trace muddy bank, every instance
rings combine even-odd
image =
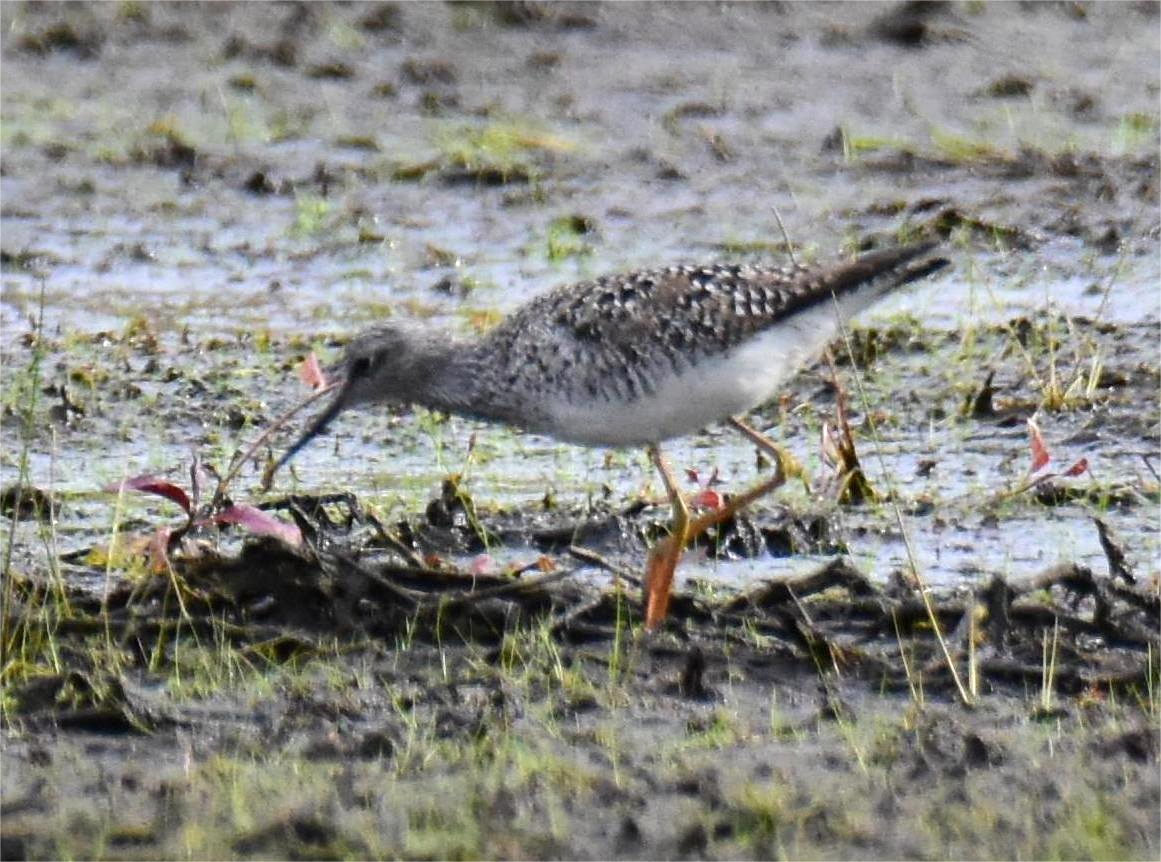
[[[61,557],[58,568],[7,577],[4,629],[39,670],[10,677],[5,687],[5,854],[13,858],[82,855],[121,857],[769,857],[1147,857],[1156,844],[1159,610],[1156,572],[1102,520],[1087,518],[1104,557],[1098,567],[1061,563],[1018,572],[978,571],[973,588],[935,591],[928,609],[914,583],[900,576],[881,584],[852,565],[842,548],[863,536],[820,481],[814,509],[764,508],[724,524],[690,554],[693,573],[733,558],[772,572],[788,554],[825,556],[829,562],[797,577],[763,575],[739,590],[704,575],[684,580],[661,632],[641,630],[640,561],[666,528],[662,502],[495,509],[450,480],[407,517],[383,521],[354,494],[274,496],[260,510],[292,531],[278,538],[251,535],[265,521],[219,524],[148,512],[116,534],[120,552],[101,543]],[[1086,477],[1056,476],[1024,488],[1005,488],[987,507],[990,519],[1079,517],[1101,487]],[[25,526],[46,522],[52,501],[36,497],[11,509]],[[1103,513],[1156,505],[1156,489],[1142,485]],[[978,392],[971,405],[990,423],[1008,404]],[[954,518],[955,506],[937,502],[910,519]]]
[[[1158,851],[1158,610],[1159,257],[1157,4],[216,4],[3,4],[0,203],[0,538],[2,561],[3,858],[701,857],[1155,858]],[[291,429],[257,452],[213,499],[236,454],[304,393],[296,368],[310,350],[327,360],[372,320],[423,322],[470,334],[550,285],[612,271],[682,261],[787,259],[774,205],[800,260],[825,259],[920,236],[943,240],[954,270],[864,316],[828,363],[809,367],[753,419],[802,461],[807,476],[709,535],[682,563],[670,622],[654,635],[641,632],[639,580],[648,547],[666,534],[668,513],[641,453],[591,450],[409,409],[345,418],[266,493],[259,477]],[[692,496],[731,493],[768,469],[740,436],[711,428],[666,450]],[[843,391],[871,498],[853,505],[818,442]],[[143,474],[181,492],[102,491]]]
[[[497,576],[447,567],[432,550],[454,530],[403,544],[424,555],[408,564],[398,536],[365,519],[350,497],[326,502],[286,499],[305,535],[297,550],[278,540],[250,540],[237,555],[188,544],[172,552],[168,574],[121,584],[104,596],[20,580],[11,586],[6,631],[52,639],[62,671],[26,678],[6,691],[5,854],[10,855],[406,857],[810,856],[954,857],[1144,855],[1156,840],[1158,593],[1124,566],[1123,550],[1110,543],[1106,572],[1059,565],[1024,579],[994,578],[975,593],[923,603],[908,583],[879,588],[840,558],[805,577],[759,583],[741,594],[680,593],[661,632],[644,634],[632,574],[613,572],[613,584],[598,588],[577,578],[579,564],[605,563],[590,548],[560,552],[561,533],[481,519],[452,544],[479,542],[478,531],[532,538],[543,553],[518,571]],[[571,532],[591,541],[610,527],[638,529],[641,507]],[[747,528],[731,522],[717,538],[725,546]]]

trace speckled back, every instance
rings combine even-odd
[[[760,332],[824,302],[839,300],[844,316],[853,314],[895,287],[941,268],[947,261],[925,259],[913,264],[933,247],[925,244],[866,255],[852,262],[829,266],[784,268],[743,265],[673,266],[610,276],[557,288],[523,306],[474,346],[484,373],[493,378],[490,389],[501,403],[513,399],[527,418],[534,407],[527,396],[629,401],[654,393],[660,379],[726,354]]]

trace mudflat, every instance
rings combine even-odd
[[[3,591],[1,851],[2,858],[1157,858],[1159,843],[1159,365],[1158,4],[3,4],[0,187],[0,485]],[[669,620],[652,634],[641,629],[640,580],[648,547],[666,535],[669,508],[642,452],[590,449],[408,408],[346,416],[263,490],[261,474],[309,411],[240,463],[236,456],[307,392],[297,369],[311,351],[329,362],[359,330],[384,318],[471,334],[556,283],[683,261],[820,261],[917,238],[941,239],[953,270],[884,302],[751,418],[803,463],[804,477],[708,533],[683,559]],[[707,508],[770,469],[742,437],[714,427],[665,449],[694,501]],[[839,404],[861,469],[852,482]]]

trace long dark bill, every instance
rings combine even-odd
[[[337,394],[320,415],[311,422],[299,437],[267,472],[271,476],[284,465],[315,438],[326,430],[330,423],[344,409],[348,384],[344,382],[338,388]]]

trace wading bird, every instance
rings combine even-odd
[[[920,243],[871,253],[831,265],[781,268],[753,265],[673,266],[614,275],[556,288],[519,308],[488,333],[474,340],[460,340],[446,333],[390,325],[374,329],[352,340],[339,367],[335,397],[271,469],[271,475],[347,409],[375,403],[414,404],[475,419],[507,424],[576,444],[595,446],[644,446],[663,480],[673,511],[672,535],[650,550],[645,583],[645,625],[653,629],[665,616],[674,570],[685,545],[712,524],[720,522],[782,482],[783,459],[774,443],[742,421],[742,415],[771,398],[787,378],[823,350],[844,321],[897,288],[941,270],[949,261],[934,254],[935,243]],[[724,420],[776,457],[776,475],[733,498],[720,509],[693,520],[660,449],[660,443]]]

